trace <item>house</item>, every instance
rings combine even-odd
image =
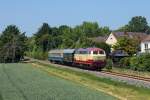
[[[146,52],[150,53],[150,36],[149,34],[146,38],[141,41],[141,53],[148,53]]]
[[[146,33],[134,32],[112,32],[108,37],[106,40],[106,43],[110,45],[111,47],[117,43],[119,38],[124,37],[128,37],[132,39],[138,39],[140,42],[147,37],[147,34]],[[113,52],[113,47],[112,50]]]
[[[128,37],[132,39],[138,39],[140,43],[139,44],[139,48],[142,50],[140,51],[141,53],[150,52],[150,35],[145,34],[147,33],[133,32],[113,32],[108,36],[99,36],[94,38],[90,38],[90,40],[100,43],[100,42],[104,42],[112,47],[114,46],[112,45],[115,45],[121,37]],[[112,49],[114,48],[111,48],[112,54],[114,50]]]

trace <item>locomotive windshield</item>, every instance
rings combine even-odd
[[[93,54],[98,54],[98,51],[93,51]]]
[[[93,54],[104,54],[104,51],[93,51]]]
[[[99,54],[104,54],[104,51],[99,51]]]

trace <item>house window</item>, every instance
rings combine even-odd
[[[145,43],[145,49],[148,49],[148,45],[149,44]]]

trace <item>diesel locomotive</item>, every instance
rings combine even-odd
[[[106,62],[106,54],[104,50],[99,48],[81,48],[77,49],[62,49],[50,50],[48,54],[48,60],[51,62],[56,63],[67,64],[71,65],[78,66],[86,68],[95,69],[101,69],[105,66]]]

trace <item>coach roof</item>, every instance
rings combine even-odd
[[[75,49],[64,49],[63,53],[74,53]]]

